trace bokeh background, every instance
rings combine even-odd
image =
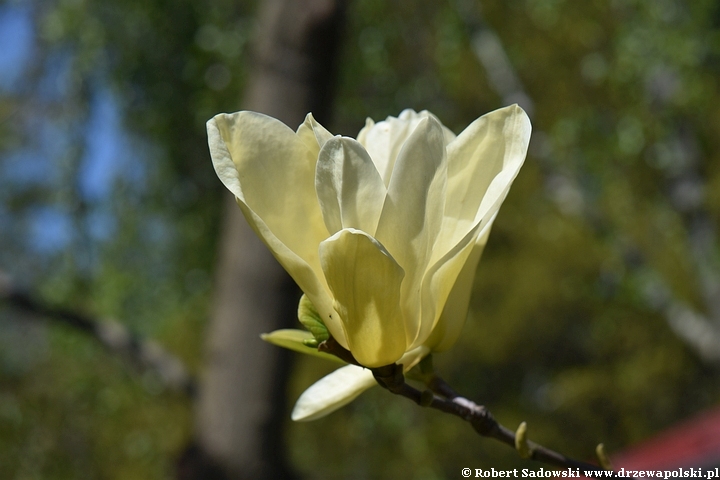
[[[378,120],[407,108],[432,110],[455,133],[485,112],[517,101],[531,114],[534,130],[529,157],[498,217],[479,268],[468,323],[456,348],[435,358],[438,371],[461,393],[485,405],[508,427],[528,421],[530,438],[580,459],[591,459],[597,442],[615,453],[720,402],[720,266],[716,239],[720,204],[720,3],[715,0],[499,0],[422,2],[355,0],[347,4],[332,114],[319,120],[334,133],[355,136],[368,116]],[[45,304],[115,320],[179,358],[192,375],[201,375],[225,192],[212,171],[203,124],[217,112],[238,110],[251,65],[251,41],[257,34],[257,2],[237,0],[9,0],[0,4],[0,270]],[[83,332],[0,301],[0,477],[12,479],[175,479],[177,461],[193,438],[193,398],[167,386],[157,374],[113,353]],[[458,419],[421,409],[376,387],[338,412],[313,423],[283,425],[291,468],[302,479],[460,478],[460,468],[538,468],[502,445],[481,438]],[[286,393],[290,408],[301,391],[334,366],[297,356]]]

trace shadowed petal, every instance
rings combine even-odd
[[[421,321],[418,333],[411,345],[414,346],[424,344],[428,345],[427,340],[435,328],[450,293],[456,280],[470,256],[477,239],[479,229],[479,225],[472,230],[457,244],[441,258],[433,263],[428,269],[422,281],[421,300]]]
[[[476,275],[477,267],[488,238],[494,218],[493,218],[482,231],[454,284],[445,304],[444,308],[426,344],[434,351],[440,352],[449,349],[458,339],[466,321],[473,283]]]
[[[432,117],[426,117],[421,121],[400,152],[392,177],[377,230],[376,237],[387,249],[406,272],[402,288],[402,310],[407,314],[406,331],[409,340],[417,336],[420,318],[420,304],[418,296],[423,276],[430,260],[435,242],[442,224],[447,176],[443,131],[439,122]]]
[[[390,180],[398,155],[404,144],[424,118],[431,117],[440,123],[434,115],[427,111],[417,113],[410,109],[405,109],[397,118],[389,116],[386,120],[376,123],[368,118],[365,126],[359,133],[357,139],[368,151],[371,157],[383,179],[385,186],[389,185]],[[449,143],[456,137],[451,131],[443,126],[443,136],[445,145]]]
[[[378,171],[362,145],[353,139],[345,137],[334,137],[326,142],[320,151],[316,171],[315,186],[326,226],[331,235],[344,228],[356,228],[374,236],[385,198],[386,190]]]
[[[314,119],[312,113],[308,113],[303,123],[298,128],[296,133],[314,154],[317,158],[317,154],[326,141],[334,137],[333,135]]]

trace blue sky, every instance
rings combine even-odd
[[[40,186],[59,191],[74,187],[91,208],[87,219],[90,235],[99,241],[113,234],[115,224],[109,203],[113,184],[119,176],[143,185],[143,163],[133,151],[129,137],[122,127],[122,115],[116,98],[108,86],[102,83],[102,72],[98,72],[97,78],[93,80],[89,116],[85,125],[69,125],[42,113],[36,114],[30,119],[23,115],[23,127],[32,130],[29,143],[0,157],[0,174],[5,182],[11,182],[9,190],[16,192],[32,186]],[[26,72],[36,52],[31,4],[11,4],[0,5],[0,95],[28,94]],[[61,250],[70,243],[74,234],[70,213],[64,204],[49,202],[24,211],[29,225],[27,243],[36,251],[50,253]],[[64,80],[72,67],[71,52],[58,49],[46,58],[43,67],[43,77],[31,95],[38,104],[37,112],[43,112],[44,101],[62,106],[67,84]],[[61,163],[67,160],[67,151],[76,140],[84,141],[84,151],[78,176],[73,185],[61,184],[67,180],[60,177]],[[11,112],[9,118],[0,118],[0,122],[12,121],[20,115]],[[12,221],[12,216],[0,214],[0,222]],[[77,128],[84,128],[79,139],[73,135]],[[0,194],[0,202],[10,193]]]
[[[33,48],[33,39],[34,35],[30,9],[28,5],[19,5],[7,4],[0,7],[0,90],[7,90],[17,83],[28,64]]]

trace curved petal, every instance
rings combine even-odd
[[[293,131],[276,119],[252,112],[239,112],[231,115],[223,114],[214,117],[208,124],[208,133],[212,159],[222,181],[229,175],[222,170],[234,167],[238,175],[229,174],[237,179],[237,185],[227,185],[235,195],[264,221],[278,239],[304,259],[317,258],[316,246],[327,234],[315,194],[315,170],[317,156]]]
[[[360,364],[369,367],[377,367],[393,363],[403,355],[407,346],[404,324],[400,309],[400,290],[404,274],[403,270],[381,244],[364,232],[352,229],[344,229],[320,244],[320,260],[324,274],[335,301],[333,306],[340,316],[347,338],[349,349]]]
[[[424,346],[420,346],[407,351],[396,363],[403,366],[403,371],[408,372],[412,368],[418,364],[422,359],[430,353],[430,348]]]
[[[326,142],[320,151],[316,171],[315,186],[326,227],[332,235],[343,228],[355,228],[374,235],[386,195],[386,188],[370,157],[361,144],[353,139],[345,137],[334,137]]]
[[[358,142],[362,144],[366,149],[368,145],[368,140],[367,138],[370,132],[376,124],[371,118],[367,117],[365,123],[364,127],[360,130],[357,136]]]
[[[431,331],[450,330],[442,335],[442,341],[435,338],[430,342],[439,342],[440,348],[447,348],[455,341],[465,321],[474,274],[482,249],[462,247],[463,254],[459,255],[458,245],[466,245],[470,233],[482,228],[480,243],[484,245],[492,223],[507,193],[525,158],[531,130],[529,119],[521,108],[515,105],[485,115],[466,128],[448,148],[448,185],[442,231],[435,248],[430,270],[423,281],[422,300],[423,304],[421,329],[413,344],[424,343]],[[448,297],[461,272],[465,272],[463,281],[459,283],[452,298]],[[453,315],[452,319],[444,316],[442,325],[438,326],[439,317],[447,305],[447,315]],[[465,261],[474,265],[462,267]]]
[[[436,251],[436,257],[443,255],[479,223],[487,222],[498,210],[525,159],[531,131],[530,119],[519,106],[515,105],[488,113],[470,124],[448,147],[448,184],[442,232]]]
[[[449,349],[458,339],[467,318],[469,304],[478,264],[487,241],[494,219],[494,217],[483,229],[475,243],[447,298],[442,312],[425,344],[434,351],[439,352]]]
[[[335,371],[324,377],[304,391],[298,399],[291,414],[292,421],[311,421],[327,415],[349,403],[366,390],[376,384],[375,380],[371,371],[354,365],[348,365]]]
[[[247,111],[217,115],[207,123],[210,152],[217,175],[229,190],[235,195],[243,213],[251,226],[270,249],[273,254],[313,302],[334,337],[346,347],[342,325],[332,319],[332,306],[320,265],[316,246],[328,236],[317,201],[314,185],[316,155],[307,143],[281,122],[265,115]]]
[[[410,109],[405,109],[397,118],[390,116],[385,120],[377,123],[368,118],[365,126],[359,133],[357,139],[367,150],[381,175],[386,186],[389,185],[395,163],[404,144],[415,130],[421,121],[425,118],[431,117],[442,125],[440,121],[434,115],[427,111],[417,113]],[[456,137],[452,132],[443,126],[443,137],[445,145]]]
[[[520,106],[514,105],[485,115],[466,128],[448,148],[448,191],[442,232],[435,249],[433,262],[457,248],[457,242],[463,243],[462,239],[475,229],[481,228],[478,238],[457,280],[447,276],[444,281],[453,284],[453,290],[448,292],[447,283],[439,288],[432,288],[433,281],[424,286],[424,305],[435,297],[436,305],[443,309],[440,319],[434,319],[432,337],[427,342],[433,349],[440,350],[448,348],[455,342],[465,321],[475,271],[495,217],[525,159],[531,131],[530,121]],[[428,321],[429,312],[423,310],[424,322]],[[422,341],[422,335],[418,335],[417,341]],[[448,295],[443,304],[443,295]]]
[[[478,236],[479,225],[471,231],[443,257],[429,267],[422,281],[421,300],[422,306],[420,328],[411,346],[423,345],[434,346],[426,341],[435,329],[452,289],[473,251]]]
[[[376,237],[387,249],[405,271],[405,279],[402,286],[402,308],[406,318],[407,337],[411,340],[416,337],[420,320],[420,304],[418,297],[423,276],[427,268],[442,223],[447,179],[447,168],[442,127],[433,117],[425,117],[405,143],[399,156],[394,170],[377,230]]]
[[[319,123],[313,117],[312,113],[308,113],[303,123],[298,128],[296,134],[307,145],[309,149],[313,151],[316,157],[319,150],[324,144],[327,141],[333,137],[333,135]]]

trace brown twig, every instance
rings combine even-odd
[[[322,342],[318,346],[318,351],[328,353],[334,355],[344,361],[350,364],[361,366],[350,351],[341,346],[331,335],[328,339]]]
[[[516,433],[500,424],[486,408],[458,395],[439,377],[433,375],[432,384],[428,386],[433,395],[428,400],[428,395],[409,385],[405,381],[401,365],[393,364],[387,366],[371,369],[375,378],[381,386],[393,393],[410,399],[419,405],[426,406],[461,418],[469,423],[477,433],[483,436],[493,438],[516,449]],[[556,466],[563,467],[578,468],[586,470],[600,470],[597,466],[570,458],[533,442],[529,442],[530,459]],[[449,397],[444,397],[445,393],[449,393]]]
[[[379,385],[392,393],[409,399],[418,405],[435,409],[460,418],[469,423],[478,434],[497,440],[515,449],[521,450],[516,442],[520,441],[527,452],[527,458],[554,466],[579,469],[583,472],[598,472],[605,469],[595,465],[570,458],[536,443],[528,441],[523,438],[516,438],[516,433],[500,424],[492,415],[485,406],[479,405],[461,396],[442,379],[433,372],[425,372],[420,376],[429,389],[421,391],[406,383],[402,365],[393,364],[370,369]],[[320,345],[319,349],[335,355],[349,363],[359,365],[351,353],[331,338]],[[605,478],[604,474],[597,476]]]

